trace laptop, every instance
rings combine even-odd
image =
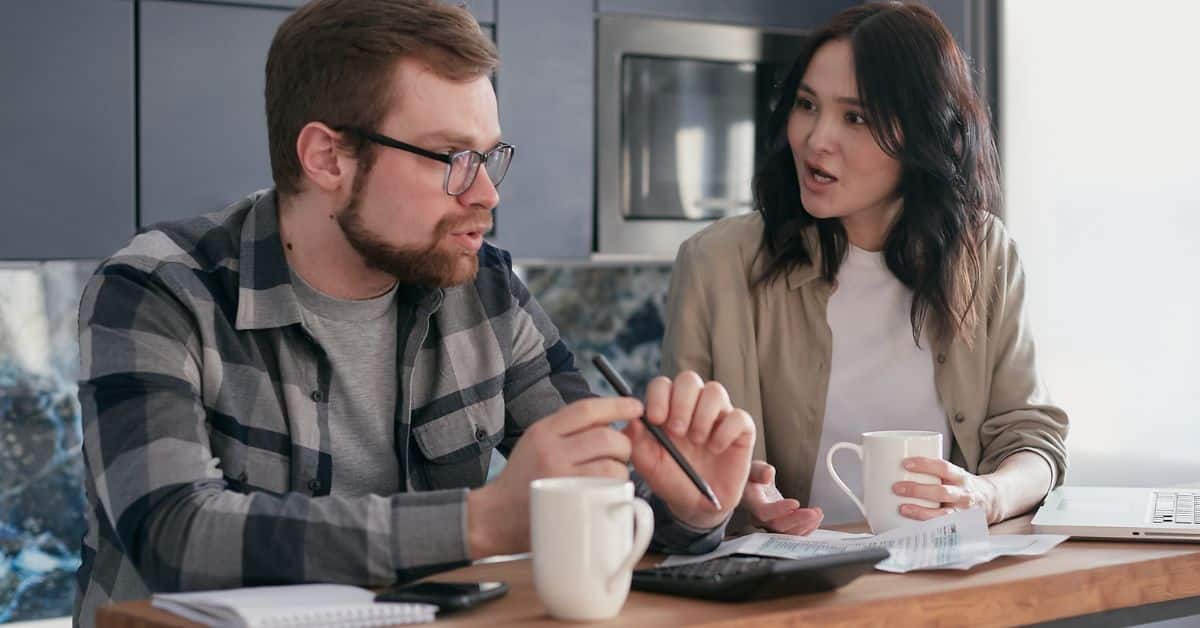
[[[1059,487],[1050,493],[1031,522],[1036,533],[1063,534],[1080,538],[1160,541],[1181,541],[1200,542],[1200,488],[1164,489],[1099,487]]]

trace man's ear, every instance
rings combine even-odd
[[[306,179],[318,188],[328,192],[335,192],[344,187],[348,189],[353,180],[354,170],[354,161],[340,145],[341,134],[320,122],[309,122],[302,129],[297,138],[296,147],[298,158]]]

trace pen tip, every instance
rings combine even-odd
[[[706,495],[709,500],[714,506],[718,511],[721,510],[721,503],[711,489],[707,489]]]

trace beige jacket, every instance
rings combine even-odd
[[[833,340],[825,313],[833,287],[821,278],[818,266],[802,266],[759,289],[751,290],[751,283],[762,271],[766,255],[759,255],[764,223],[756,212],[720,221],[687,240],[680,248],[671,280],[666,334],[663,346],[663,372],[671,376],[688,368],[726,385],[733,403],[751,414],[759,431],[754,456],[776,466],[779,491],[804,503],[808,501],[825,412]],[[959,339],[931,343],[937,392],[954,439],[950,460],[976,474],[992,473],[1007,456],[1026,449],[1044,457],[1052,467],[1055,487],[1065,475],[1068,419],[1063,410],[1053,405],[1035,367],[1035,349],[1024,307],[1024,274],[1014,245],[999,220],[995,220],[982,252],[981,298],[988,298],[970,349]],[[819,245],[814,228],[807,233],[812,252]],[[906,426],[880,425],[880,429],[902,429]]]

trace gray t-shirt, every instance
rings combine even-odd
[[[332,378],[328,398],[331,454],[334,461],[331,494],[345,496],[375,495],[388,496],[400,491],[399,463],[394,449],[395,437],[394,417],[397,392],[396,358],[397,322],[401,314],[395,286],[383,295],[363,300],[346,300],[329,296],[312,287],[293,271],[292,282],[301,307],[304,324],[325,351],[332,367]]]

